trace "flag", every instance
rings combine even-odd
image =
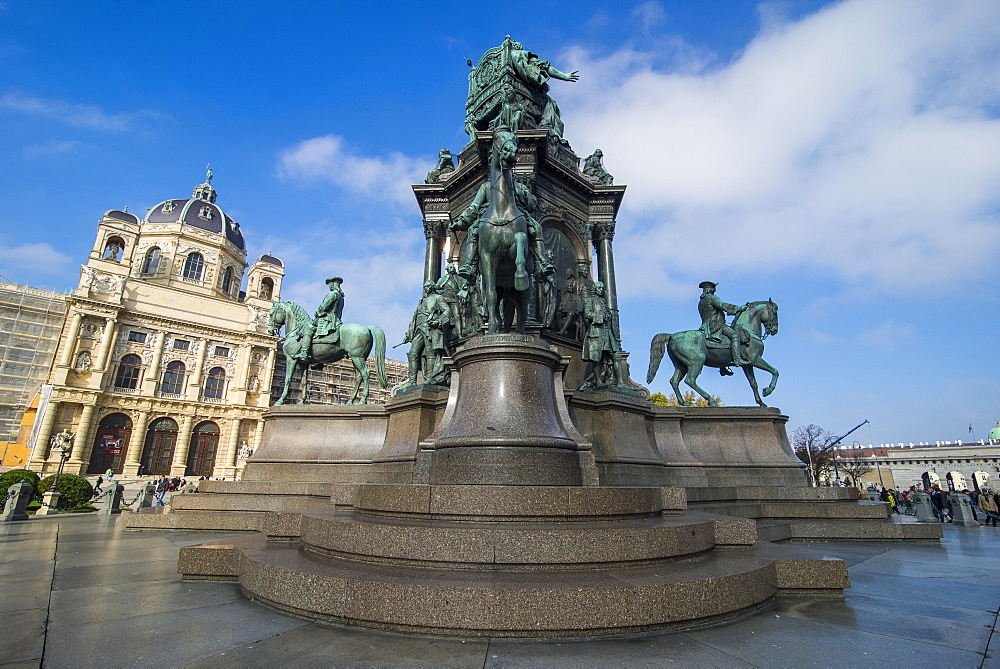
[[[973,428],[971,422],[968,429],[971,434],[973,432]]]

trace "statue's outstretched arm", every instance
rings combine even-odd
[[[579,80],[579,71],[577,70],[567,74],[562,72],[550,65],[548,69],[548,72],[551,77],[562,80],[567,81],[575,82]]]

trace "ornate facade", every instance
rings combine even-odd
[[[55,471],[59,458],[49,449],[50,436],[65,428],[75,435],[65,471],[94,474],[111,469],[126,476],[161,475],[235,477],[262,437],[262,414],[268,408],[276,338],[267,334],[267,319],[272,299],[278,299],[284,271],[281,261],[267,254],[248,266],[240,225],[222,211],[210,177],[187,199],[169,199],[151,208],[143,219],[126,211],[108,210],[98,224],[95,241],[74,294],[67,297],[67,321],[50,376],[51,396],[40,418],[29,466],[34,471]],[[246,294],[239,290],[246,275]]]

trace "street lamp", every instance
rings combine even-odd
[[[60,459],[56,475],[49,492],[56,492],[58,480],[63,471],[64,465],[67,458],[72,449],[70,445],[74,435],[65,429],[53,437],[50,443],[53,451],[59,451],[60,455]]]
[[[73,439],[73,434],[65,429],[51,438],[50,445],[53,452],[58,451],[60,455],[60,459],[56,475],[49,491],[44,494],[42,506],[35,514],[44,516],[58,514],[57,506],[60,495],[57,491],[57,486],[59,478],[62,474],[65,462],[72,449],[70,445]]]
[[[880,485],[884,488],[884,484],[881,473],[880,466],[879,462],[877,458],[877,455],[873,453],[871,457],[877,468]]]

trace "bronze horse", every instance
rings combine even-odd
[[[718,406],[716,401],[696,383],[704,366],[721,368],[733,365],[731,347],[708,347],[705,335],[700,329],[671,333],[656,334],[651,343],[649,369],[646,383],[651,383],[659,368],[665,349],[674,365],[674,372],[670,384],[679,403],[685,403],[678,384],[682,378],[694,390],[707,400],[710,406]],[[755,377],[754,368],[769,372],[772,376],[770,384],[762,391],[765,397],[772,393],[777,383],[779,372],[762,358],[765,338],[778,333],[778,306],[770,300],[750,303],[735,319],[733,326],[738,332],[741,328],[750,334],[750,341],[745,347],[745,354],[750,363],[741,366],[753,391],[756,402],[761,406],[767,406],[762,400]]]
[[[490,189],[487,209],[480,217],[478,225],[480,282],[487,316],[489,333],[497,333],[510,328],[511,308],[516,314],[516,331],[523,334],[527,316],[529,275],[533,270],[533,263],[529,249],[528,226],[526,216],[517,206],[512,168],[516,160],[517,148],[516,134],[502,126],[494,130],[490,159]],[[501,314],[501,300],[505,303],[505,315]]]
[[[287,362],[284,389],[274,406],[283,405],[287,399],[292,379],[299,367],[305,368],[308,364],[336,362],[346,357],[350,359],[356,371],[353,393],[348,404],[366,404],[369,395],[370,375],[367,360],[374,346],[376,375],[382,388],[388,388],[388,382],[385,365],[386,342],[383,330],[376,326],[369,326],[353,323],[343,323],[338,330],[339,338],[336,343],[326,343],[319,337],[313,342],[311,354],[304,360],[296,359],[301,347],[301,329],[311,321],[307,312],[297,303],[290,301],[272,302],[268,328],[269,334],[276,335],[284,324],[286,333],[282,345]],[[298,403],[305,404],[305,388]]]

